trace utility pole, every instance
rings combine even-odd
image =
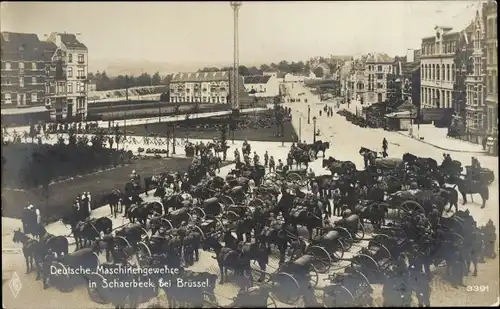
[[[129,87],[129,79],[128,75],[125,76],[126,82],[126,100],[128,103],[129,99],[128,93]]]

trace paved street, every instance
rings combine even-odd
[[[389,156],[401,157],[403,153],[409,152],[422,156],[428,156],[439,160],[443,151],[432,146],[396,133],[377,129],[365,129],[354,126],[339,115],[329,118],[324,115],[319,118],[319,111],[324,104],[316,104],[311,95],[311,104],[296,103],[286,105],[292,107],[294,126],[299,133],[298,123],[300,118],[301,139],[311,143],[313,139],[313,122],[307,125],[307,106],[311,105],[311,121],[313,116],[317,117],[316,127],[322,134],[316,139],[330,142],[330,147],[326,155],[342,160],[351,160],[361,167],[363,162],[358,152],[361,146],[380,151],[382,139],[386,137],[389,142]],[[12,297],[7,284],[3,284],[4,302],[8,308],[54,308],[57,303],[57,308],[102,308],[107,307],[91,303],[84,286],[68,294],[63,294],[54,289],[43,291],[40,282],[35,282],[33,275],[25,275],[23,261],[18,251],[10,249],[17,247],[11,243],[11,231],[20,224],[17,220],[2,219],[3,278],[9,278],[15,270],[21,279],[23,287],[17,298]],[[490,292],[481,294],[466,292],[464,288],[453,288],[436,276],[432,283],[433,291],[431,302],[434,306],[483,305],[488,305],[496,302],[498,287],[498,264],[496,260],[480,265],[478,277],[466,277],[466,283],[473,285],[488,285]],[[477,200],[467,205],[480,226],[491,218],[498,228],[498,199],[497,180],[490,187],[490,200],[485,209],[481,210]],[[266,149],[277,158],[284,158],[289,147],[282,147],[280,143],[251,142],[252,148],[262,155]],[[223,306],[236,294],[236,287],[231,283],[216,286],[217,299]],[[200,261],[192,269],[217,273],[216,265],[211,253],[203,252]],[[477,156],[482,165],[491,169],[498,175],[497,158],[482,156]],[[50,233],[68,235],[68,230],[59,222],[47,227]],[[466,164],[470,161],[470,155],[451,151],[452,158],[459,160]],[[317,175],[328,173],[321,166],[321,158],[310,164]],[[103,207],[93,212],[93,216],[98,217],[109,213],[109,207]],[[375,303],[381,305],[381,286],[375,286]],[[220,171],[224,174],[233,166],[229,166]],[[141,146],[147,148],[145,145],[129,145],[130,149]],[[115,225],[126,223],[120,219],[115,221]],[[234,147],[241,148],[241,142],[235,142]],[[183,147],[178,147],[178,153],[183,152]],[[232,148],[227,155],[232,158]],[[276,261],[272,259],[271,266],[275,265]]]

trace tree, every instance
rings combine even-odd
[[[316,76],[316,77],[321,78],[323,77],[324,73],[322,68],[320,67],[318,67],[314,69],[313,72]]]
[[[249,70],[246,66],[242,65],[240,65],[238,70],[240,75],[243,76],[249,76],[250,74]]]
[[[160,76],[159,72],[157,72],[153,75],[152,80],[152,84],[153,86],[157,86],[162,84],[161,76]]]

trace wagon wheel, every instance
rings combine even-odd
[[[264,180],[275,180],[279,177],[277,173],[273,172],[269,172],[264,175]]]
[[[354,305],[355,299],[352,293],[345,286],[341,285],[336,285],[338,286],[333,286],[329,289],[323,293],[322,300],[323,305],[327,308],[344,307],[348,307]]]
[[[260,269],[260,266],[256,260],[253,260],[251,267],[252,277],[253,278],[258,277],[256,278],[260,278],[263,274],[263,278],[262,282],[265,283],[269,283],[273,279],[271,274],[267,273],[267,272]]]
[[[50,283],[60,291],[64,293],[73,291],[73,288],[69,274],[68,269],[65,265],[60,262],[56,262],[51,265],[50,279]]]
[[[290,305],[295,305],[300,298],[300,286],[296,279],[291,275],[287,273],[281,272],[273,276],[274,284],[270,294],[276,299],[283,303]]]
[[[363,240],[363,239],[365,235],[365,230],[364,225],[361,220],[362,219],[358,219],[358,225],[356,231],[353,236],[354,236],[354,239],[359,240]]]
[[[330,256],[334,258],[334,261],[338,261],[342,259],[344,255],[345,252],[349,250],[345,249],[344,243],[339,239],[337,239],[338,245],[336,246],[335,244],[331,250],[331,254]]]
[[[309,275],[309,282],[311,286],[311,287],[315,288],[318,284],[319,280],[319,276],[318,272],[314,267],[314,265],[310,265],[313,266],[310,270]]]
[[[263,206],[265,203],[262,199],[258,198],[253,198],[255,199],[250,200],[248,204],[248,206],[255,207]]]
[[[230,210],[225,213],[225,215],[226,219],[230,222],[233,222],[237,220],[240,216],[235,212],[231,210]]]
[[[132,247],[130,243],[125,237],[121,236],[115,236],[114,239],[114,243],[117,247],[122,249],[127,248],[132,249]]]
[[[380,272],[380,269],[378,263],[371,257],[365,254],[359,254],[352,258],[351,264],[353,267],[358,266],[362,269],[366,269],[372,273],[376,273]]]
[[[148,231],[141,226],[140,228],[142,229],[143,233],[142,235],[141,233],[141,241],[149,241],[149,236]]]
[[[266,308],[278,308],[277,304],[273,297],[269,295],[267,298]]]
[[[206,214],[204,210],[199,207],[193,207],[192,210],[194,214],[197,218],[204,219],[206,216]]]
[[[374,241],[381,244],[386,243],[389,241],[389,236],[385,234],[377,234],[373,236],[373,241]]]
[[[198,226],[196,225],[192,228],[196,229],[194,230],[199,233],[201,237],[202,240],[205,240],[206,238],[205,234],[201,228]]]
[[[214,226],[216,232],[221,231],[225,231],[225,226],[222,220],[218,218],[215,218],[214,220],[215,224],[215,228]]]
[[[311,246],[306,249],[305,253],[314,256],[314,260],[312,265],[317,272],[322,274],[327,273],[330,268],[331,262],[331,258],[329,253],[324,248],[317,246]]]
[[[152,254],[148,246],[143,242],[139,242],[137,245],[136,258],[139,266],[145,266],[149,261],[149,260],[152,256]]]
[[[301,184],[302,180],[302,178],[298,173],[292,172],[290,173],[288,173],[285,178],[287,182],[293,183],[297,185]]]
[[[235,203],[234,201],[230,196],[224,195],[219,198],[219,202],[225,207],[236,204]]]
[[[354,240],[351,234],[346,228],[342,227],[335,227],[335,230],[339,232],[339,236],[340,236],[339,240],[341,243],[345,251],[349,251],[351,248],[354,242]]]
[[[164,208],[163,204],[159,201],[156,201],[149,203],[150,210],[151,210],[154,212],[153,215],[157,215],[162,216],[164,215]]]
[[[418,203],[416,201],[410,200],[406,200],[408,201],[405,201],[398,207],[400,215],[401,218],[409,216],[413,216],[415,214],[420,213],[424,213],[425,211],[423,207]],[[403,212],[403,215],[401,215],[401,212]]]
[[[165,224],[163,224],[160,226],[167,228],[169,229],[167,230],[173,230],[173,226],[171,222],[168,220],[164,218],[160,218],[160,221]]]
[[[96,273],[92,274],[87,285],[87,290],[89,297],[93,302],[101,304],[108,304],[111,302],[105,296],[106,294],[103,288],[103,283],[105,279],[102,275],[96,272]]]

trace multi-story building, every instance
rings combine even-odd
[[[182,73],[173,74],[170,83],[170,102],[191,102],[228,104],[230,100],[230,79],[231,71],[218,71],[214,72]],[[243,81],[240,77],[240,86],[243,87]]]
[[[364,73],[365,77],[365,87],[364,98],[363,100],[365,104],[369,105],[373,103],[386,101],[387,97],[387,74],[392,74],[393,62],[393,58],[384,53],[375,53],[373,54],[369,54],[365,62],[365,69]]]
[[[484,13],[486,21],[485,24],[485,38],[484,45],[486,53],[486,107],[487,121],[486,130],[488,134],[492,135],[495,142],[495,145],[491,148],[494,153],[494,149],[498,149],[498,83],[497,40],[497,2],[493,0],[489,0],[486,4]]]
[[[471,34],[472,52],[467,64],[469,66],[465,80],[466,95],[465,106],[465,115],[466,135],[468,140],[476,143],[480,143],[485,133],[485,93],[484,89],[485,63],[485,56],[483,52],[483,45],[485,34],[483,8],[476,10],[476,16],[471,26]]]
[[[393,65],[392,74],[387,74],[388,78],[387,83],[387,96],[389,105],[393,105],[397,106],[404,102],[410,101],[415,107],[419,107],[420,103],[420,50],[412,50],[404,57],[395,57]]]
[[[49,36],[48,41],[53,43],[57,46],[57,50],[52,59],[53,63],[51,70],[57,74],[52,74],[46,85],[47,89],[53,90],[52,94],[46,101],[46,106],[51,110],[51,119],[63,119],[73,117],[77,119],[86,119],[88,102],[88,82],[87,78],[88,70],[88,50],[86,46],[77,39],[76,35],[64,33],[53,33]]]
[[[422,109],[430,108],[441,109],[453,109],[457,114],[462,108],[457,104],[453,105],[454,85],[456,77],[455,59],[458,43],[461,32],[452,31],[452,27],[436,26],[434,36],[423,38],[421,48],[421,105]]]
[[[43,106],[46,95],[45,83],[46,75],[46,65],[50,64],[52,56],[56,49],[55,45],[48,42],[40,41],[36,34],[5,32],[1,32],[1,100],[2,114],[8,113],[8,110],[17,109],[29,113],[35,110],[45,110],[42,108],[32,108]]]

